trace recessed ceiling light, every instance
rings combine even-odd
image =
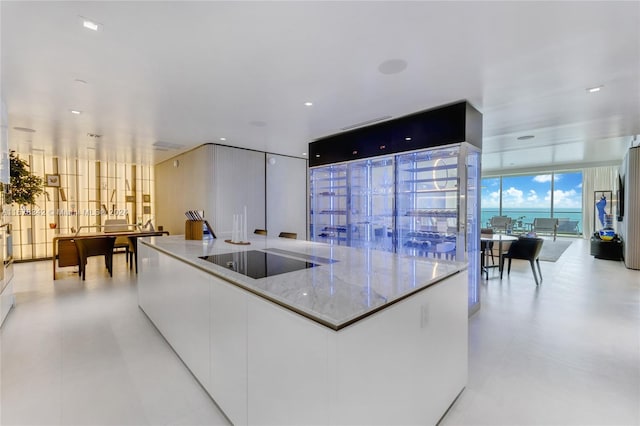
[[[517,137],[517,140],[525,140],[532,139],[536,136],[532,135],[525,135],[523,136]]]
[[[222,141],[226,141],[226,138],[224,137],[220,137],[221,142]]]
[[[405,141],[409,141],[413,139],[410,137],[405,137]]]
[[[379,72],[387,75],[400,73],[406,69],[408,64],[405,60],[401,59],[392,59],[384,61],[378,67]]]
[[[305,156],[308,154],[305,152],[303,152],[302,155]]]
[[[75,110],[70,110],[71,113],[76,115],[80,115],[82,112],[83,111]]]
[[[304,105],[307,106],[311,106],[314,104],[311,102],[305,102]]]
[[[320,156],[320,154],[316,154],[316,158],[319,158]]]
[[[34,133],[35,131],[34,129],[22,127],[13,127],[14,130],[24,132]]]
[[[588,88],[585,90],[589,93],[593,93],[598,92],[605,86],[601,85],[600,86],[590,87],[592,88]]]
[[[84,17],[81,17],[81,18],[83,22],[83,27],[89,29],[93,31],[98,31],[100,27],[100,24],[97,23]]]

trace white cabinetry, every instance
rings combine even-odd
[[[139,304],[183,361],[205,388],[208,388],[210,372],[209,363],[209,326],[211,275],[194,268],[185,268],[184,263],[172,257],[149,250],[140,244],[139,266],[145,278],[139,280]]]
[[[467,383],[467,273],[456,273],[357,321],[336,330],[261,297],[258,290],[248,291],[193,263],[149,246],[144,241],[139,245],[138,256],[140,271],[138,278],[139,305],[232,422],[237,425],[365,424],[370,425],[411,424],[436,424]],[[194,245],[193,259],[209,248]],[[173,244],[178,248],[187,244],[179,241]]]
[[[307,424],[330,425],[330,385],[332,381],[329,374],[328,340],[333,331],[298,315],[257,297],[250,296],[248,306],[248,345],[249,354],[247,367],[249,380],[248,393],[248,415],[249,425],[302,425]]]
[[[244,291],[234,287],[216,277],[210,276],[211,287],[210,312],[210,386],[206,389],[217,403],[233,421],[236,426],[247,424],[247,321],[247,299]]]

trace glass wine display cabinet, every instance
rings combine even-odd
[[[309,239],[317,242],[393,252],[398,255],[467,262],[469,281],[469,313],[479,310],[480,230],[479,220],[480,214],[479,200],[480,158],[482,142],[482,115],[466,101],[462,101],[324,138],[309,144],[310,208]]]
[[[399,254],[469,262],[469,271],[479,270],[478,256],[472,256],[468,253],[479,253],[478,198],[477,186],[480,178],[480,150],[468,144],[464,143],[438,148],[310,168],[310,240],[319,242],[395,252]],[[470,286],[470,305],[477,299],[476,286]]]
[[[386,157],[311,169],[311,220],[310,234],[313,240],[357,247],[367,247],[389,251],[393,251],[394,157]]]
[[[476,221],[472,210],[478,205],[476,190],[478,175],[479,151],[466,143],[451,146],[320,167],[310,168],[310,236],[312,240],[347,246],[371,248],[415,256],[423,256],[466,261],[467,223]]]

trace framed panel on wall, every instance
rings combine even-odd
[[[610,190],[606,190],[602,191],[594,191],[594,198],[595,202],[594,209],[594,230],[609,228],[613,228],[613,192]]]

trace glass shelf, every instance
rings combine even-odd
[[[416,173],[419,172],[429,172],[445,170],[453,170],[458,168],[457,164],[443,164],[445,165],[429,166],[425,167],[405,168],[400,171],[405,172]]]

